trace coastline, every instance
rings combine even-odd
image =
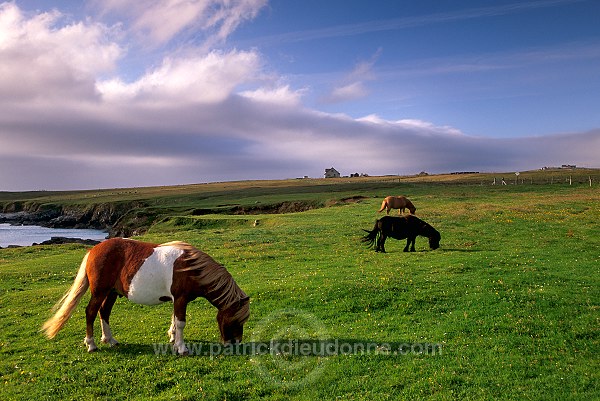
[[[5,247],[0,246],[0,249],[10,249],[26,247],[34,246],[51,245],[58,245],[75,243],[92,246],[98,244],[103,241],[90,239],[86,239],[67,237],[52,237],[48,240],[46,240],[39,243],[34,242],[30,245],[9,245]]]
[[[0,249],[59,244],[78,243],[86,245],[94,245],[111,236],[108,230],[103,230],[92,227],[54,227],[40,224],[41,222],[34,223],[27,220],[27,213],[19,212],[14,213],[6,213],[0,214]]]

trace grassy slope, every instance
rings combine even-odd
[[[460,175],[402,176],[367,177],[331,179],[302,179],[225,182],[159,187],[149,187],[74,191],[0,192],[0,205],[15,201],[57,204],[93,204],[105,202],[116,202],[142,200],[164,206],[170,202],[186,206],[190,205],[212,207],[221,204],[236,204],[248,197],[264,202],[271,200],[270,196],[292,200],[285,195],[314,194],[321,200],[324,193],[348,190],[365,190],[386,188],[386,184],[393,188],[393,183],[466,184],[490,184],[495,177],[499,186],[501,178],[505,178],[508,183],[515,183],[515,173],[504,173],[484,173]],[[600,169],[588,169],[531,171],[521,173],[519,179],[526,183],[543,184],[564,184],[571,176],[573,183],[586,184],[590,176],[596,184],[600,181]]]
[[[252,296],[251,315],[245,331],[247,340],[268,341],[271,337],[312,338],[317,330],[328,338],[348,342],[440,343],[442,355],[348,355],[325,357],[222,356],[215,358],[196,356],[185,358],[154,354],[152,344],[165,341],[171,305],[150,308],[118,300],[111,322],[122,347],[87,355],[81,341],[84,334],[84,308],[81,304],[70,322],[54,341],[47,341],[38,331],[53,304],[69,286],[86,248],[73,245],[0,250],[0,371],[3,399],[227,399],[562,399],[595,399],[600,397],[599,352],[600,250],[600,199],[597,187],[554,185],[494,187],[384,183],[365,180],[332,194],[333,186],[297,190],[278,188],[245,191],[247,203],[306,197],[323,200],[355,194],[370,197],[362,202],[294,214],[254,216],[175,216],[152,228],[143,238],[159,242],[175,239],[188,240],[226,265],[243,289]],[[371,228],[382,196],[389,193],[406,193],[418,207],[417,214],[442,232],[442,249],[429,252],[424,238],[417,240],[417,253],[401,253],[404,243],[390,240],[385,256],[364,248],[359,241],[362,229]],[[202,299],[190,304],[185,339],[195,342],[218,342],[214,309]],[[240,188],[224,188],[206,204],[239,203]],[[185,194],[181,203],[197,205]]]

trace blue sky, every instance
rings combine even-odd
[[[285,178],[302,176],[321,177],[326,167],[334,166],[343,173],[410,174],[426,171],[433,173],[466,170],[489,171],[516,171],[566,163],[600,168],[600,2],[592,0],[476,1],[412,1],[164,0],[131,1],[121,0],[57,1],[26,0],[0,3],[0,107],[0,190],[63,189],[162,185],[226,180]]]
[[[246,24],[233,34],[230,41],[231,46],[257,46],[268,58],[270,65],[287,76],[295,86],[312,88],[311,106],[328,112],[345,113],[355,117],[376,114],[386,119],[414,118],[457,127],[471,135],[502,136],[540,135],[555,132],[592,129],[600,126],[599,100],[600,32],[597,21],[600,14],[600,3],[592,1],[382,1],[378,2],[318,1],[299,2],[275,1],[250,24]],[[362,78],[364,96],[328,102],[328,91],[334,86],[353,82],[352,74],[361,66],[370,66]]]

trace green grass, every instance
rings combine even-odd
[[[172,305],[144,307],[118,299],[111,321],[119,347],[100,346],[99,353],[88,354],[82,343],[85,329],[84,300],[57,339],[48,340],[38,331],[56,301],[71,284],[86,247],[74,245],[0,249],[0,382],[2,399],[81,399],[330,400],[393,400],[397,399],[468,400],[588,400],[600,398],[600,227],[600,192],[597,187],[558,185],[497,186],[382,183],[363,181],[332,194],[332,187],[249,189],[247,204],[297,199],[298,191],[308,199],[323,201],[353,195],[367,196],[363,201],[296,213],[245,216],[169,214],[145,234],[143,239],[160,242],[177,239],[191,242],[227,266],[240,286],[251,296],[251,316],[245,328],[245,341],[268,341],[272,338],[327,339],[346,343],[440,344],[442,353],[394,355],[386,352],[329,356],[252,355],[180,357],[154,354],[153,343],[165,343]],[[430,252],[425,238],[418,238],[416,253],[403,253],[404,241],[388,240],[385,255],[366,249],[360,241],[363,229],[372,229],[382,197],[389,193],[407,194],[417,207],[417,214],[442,232],[441,249]],[[218,343],[216,310],[201,298],[189,305],[185,340],[199,344]],[[211,204],[239,203],[239,187],[228,194],[225,188]],[[194,207],[199,206],[186,194],[180,201]]]

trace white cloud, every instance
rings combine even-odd
[[[353,82],[351,83],[333,88],[330,94],[326,97],[326,101],[330,103],[335,103],[354,100],[364,97],[368,93],[363,82]]]
[[[127,101],[138,100],[158,104],[168,102],[172,105],[189,102],[212,103],[222,101],[227,98],[238,85],[252,81],[260,69],[260,58],[256,53],[232,51],[228,53],[214,51],[206,55],[184,58],[166,58],[160,67],[146,74],[132,83],[125,83],[117,78],[99,82],[97,86],[99,91],[107,101]]]
[[[429,135],[435,134],[446,135],[464,135],[460,130],[449,126],[438,126],[430,122],[414,119],[405,119],[394,121],[386,120],[374,114],[359,118],[358,117],[357,121],[365,122],[378,125],[382,127],[394,128],[413,132],[418,132]]]
[[[322,99],[327,103],[336,103],[354,100],[367,96],[368,91],[364,82],[376,79],[372,71],[372,70],[376,61],[379,57],[382,51],[381,47],[369,60],[357,63],[352,71]]]
[[[263,88],[262,87],[254,90],[245,91],[238,93],[243,97],[251,99],[258,102],[276,104],[282,106],[299,106],[302,95],[304,90],[292,91],[288,85],[276,87],[275,89]]]
[[[100,24],[82,22],[58,26],[62,16],[58,11],[40,14],[27,19],[14,3],[2,3],[0,7],[0,62],[0,100],[11,101],[16,99],[49,98],[72,96],[94,97],[94,78],[96,74],[111,71],[122,52],[120,47],[115,43],[110,41],[111,30]]]
[[[132,2],[128,0],[96,0],[97,6],[106,13],[113,13],[131,18],[131,30],[141,37],[146,41],[150,40],[156,45],[162,45],[170,41],[183,32],[203,32],[203,39],[205,49],[215,44],[224,41],[243,21],[253,19],[266,4],[268,0],[239,0],[235,1],[223,0],[146,0],[142,2]]]

